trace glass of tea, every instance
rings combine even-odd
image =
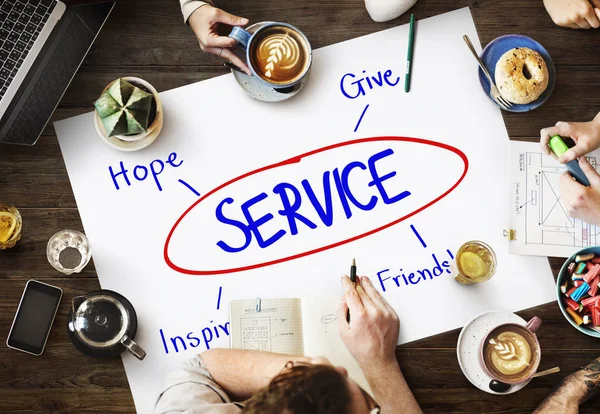
[[[21,236],[22,220],[19,212],[15,207],[6,204],[0,203],[0,250],[11,248],[20,240]]]
[[[451,265],[451,270],[453,278],[458,282],[462,284],[471,284],[480,283],[489,280],[495,274],[496,268],[496,256],[492,248],[487,244],[481,241],[474,240],[464,243],[459,249],[454,260]]]
[[[88,263],[91,257],[91,246],[88,239],[83,233],[73,230],[62,230],[52,236],[49,241],[47,247],[47,257],[49,262],[56,270],[67,275],[80,272]]]

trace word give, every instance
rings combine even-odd
[[[397,172],[393,171],[383,174],[377,170],[377,162],[393,154],[393,150],[388,148],[371,156],[367,161],[367,165],[359,161],[353,161],[349,163],[340,170],[336,168],[331,171],[325,171],[322,176],[322,193],[324,197],[324,202],[319,201],[314,190],[315,186],[305,179],[300,183],[308,200],[324,226],[329,227],[333,224],[334,218],[332,185],[334,187],[347,220],[353,215],[351,205],[360,210],[367,211],[374,210],[380,199],[385,204],[393,204],[409,196],[410,191],[404,191],[392,196],[388,195],[384,186],[384,182],[396,176]],[[298,222],[311,229],[317,228],[317,224],[304,215],[298,212],[303,202],[303,197],[297,186],[290,183],[282,182],[274,186],[272,192],[279,197],[281,209],[277,211],[278,215],[286,219],[288,230],[281,228],[274,234],[266,237],[260,231],[261,226],[274,219],[275,215],[268,213],[258,218],[253,217],[250,209],[268,197],[267,193],[263,192],[247,201],[243,202],[240,207],[246,222],[232,219],[224,215],[224,206],[233,204],[235,200],[230,197],[223,199],[216,208],[216,217],[221,223],[238,228],[243,233],[244,243],[238,246],[233,246],[222,240],[216,243],[224,252],[235,253],[245,250],[250,244],[254,237],[260,248],[267,248],[276,242],[289,232],[292,236],[298,234]],[[372,194],[366,203],[357,199],[356,195],[350,188],[350,173],[356,169],[364,171],[368,170],[371,180],[368,184],[370,188],[374,187],[377,195]]]
[[[159,159],[153,160],[147,167],[143,165],[137,165],[133,168],[132,175],[138,181],[144,181],[151,174],[159,191],[162,191],[162,187],[158,178],[158,177],[164,170],[166,164],[174,168],[179,167],[183,162],[183,160],[176,162],[177,156],[176,152],[172,152],[164,162]],[[120,160],[120,172],[115,173],[111,165],[109,168],[109,172],[116,189],[120,191],[120,187],[117,178],[122,175],[127,187],[132,185],[127,173],[131,170],[126,169],[123,162]]]
[[[367,75],[356,80],[352,80],[358,77],[352,73],[347,73],[341,78],[340,85],[341,91],[344,96],[350,99],[354,99],[366,95],[367,91],[366,86],[370,91],[376,87],[384,87],[386,84],[392,87],[396,86],[400,82],[400,77],[396,77],[395,81],[389,79],[392,75],[392,70],[388,69],[382,75],[381,71],[378,71],[376,76],[369,76]],[[365,69],[361,73],[366,74]]]

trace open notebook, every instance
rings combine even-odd
[[[286,354],[310,356],[324,356],[335,366],[342,366],[346,368],[350,376],[358,385],[371,394],[373,394],[360,368],[343,343],[338,333],[336,310],[339,298],[331,297],[307,297],[303,298],[277,299],[260,299],[260,312],[256,311],[257,300],[234,300],[229,303],[229,314],[231,326],[230,334],[231,348],[267,351]]]

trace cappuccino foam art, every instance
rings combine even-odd
[[[489,338],[490,359],[493,366],[501,373],[507,375],[516,375],[523,371],[530,365],[531,357],[531,348],[524,337],[515,332],[502,332],[495,338]]]
[[[525,329],[512,326],[508,327],[503,327],[492,332],[488,337],[484,346],[484,361],[489,370],[498,378],[508,380],[512,382],[527,378],[532,371],[536,369],[537,349],[531,336]]]
[[[260,37],[253,42],[254,46],[250,55],[251,62],[252,66],[260,77],[271,83],[278,84],[287,84],[295,82],[302,77],[306,70],[309,63],[309,56],[310,52],[305,40],[299,33],[292,29],[284,26],[273,26],[262,31],[257,35]]]

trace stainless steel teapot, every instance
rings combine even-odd
[[[137,329],[137,316],[132,304],[124,297],[116,292],[109,290],[99,290],[73,298],[68,325],[69,337],[77,349],[87,355],[95,357],[114,357],[126,350],[140,360],[144,359],[146,352],[138,345],[134,341]]]

